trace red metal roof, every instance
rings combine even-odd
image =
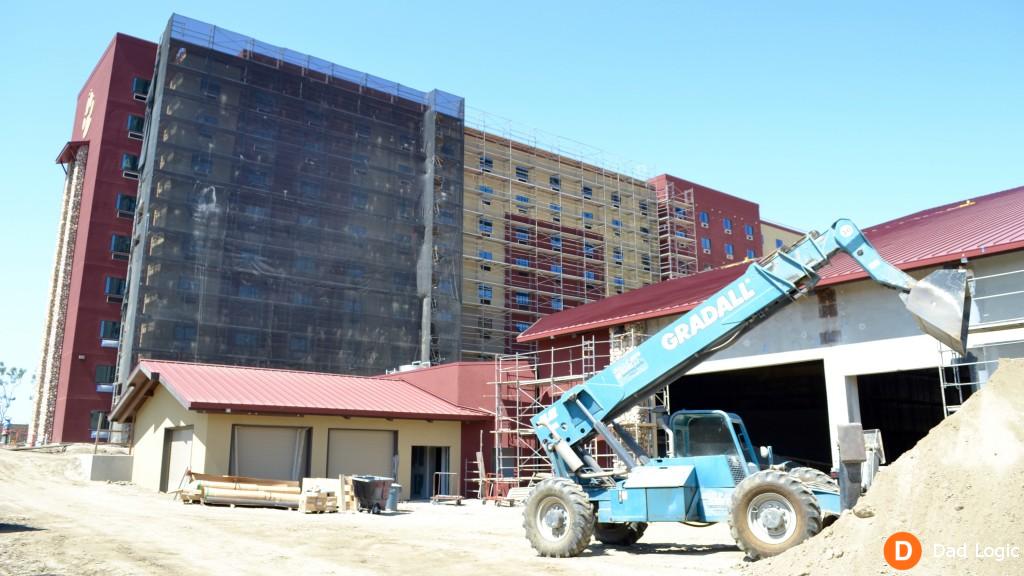
[[[161,383],[188,410],[200,410],[269,413],[449,420],[481,420],[490,417],[484,412],[455,405],[399,379],[372,378],[309,372],[189,363],[170,361],[141,360],[129,382],[139,390],[155,381]],[[141,403],[129,404],[130,392],[118,405],[111,417],[127,418]]]
[[[865,229],[864,233],[885,259],[904,270],[908,270],[1024,248],[1024,186],[922,211]],[[522,342],[586,331],[652,318],[680,314],[690,310],[743,273],[747,267],[738,265],[663,282],[544,317],[539,320],[517,338]],[[839,254],[821,272],[819,287],[866,278],[867,274],[847,255]]]

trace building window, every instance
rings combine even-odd
[[[531,266],[530,265],[529,259],[525,258],[517,257],[518,258],[514,258],[514,264],[520,266],[527,267]]]
[[[723,218],[723,228],[725,233],[728,234],[732,234],[732,223],[730,218]]]
[[[131,88],[134,99],[141,101],[146,101],[150,86],[150,80],[136,77],[132,81]]]
[[[174,331],[174,345],[176,349],[191,348],[196,340],[197,334],[197,328],[193,325],[180,324],[175,326]]]
[[[530,294],[523,292],[516,292],[515,295],[516,305],[520,307],[530,307]]]
[[[552,264],[551,266],[550,264],[550,270],[551,272],[561,274],[563,270],[561,265],[556,264]]]
[[[529,182],[529,168],[522,166],[516,166],[515,171],[516,179],[521,182]]]
[[[204,96],[215,99],[219,98],[221,93],[221,87],[219,83],[203,76],[200,81],[200,89]]]
[[[730,243],[724,243],[724,249],[726,258],[730,259],[734,259],[734,246]]]
[[[782,239],[775,239],[775,248],[777,249],[781,249],[784,245],[784,243]]]
[[[493,159],[485,155],[481,155],[479,159],[479,167],[481,171],[488,172],[493,172]]]
[[[116,377],[116,368],[112,365],[97,365],[95,372],[95,382],[97,392],[113,392],[114,384]]]
[[[479,191],[484,194],[493,194],[493,191],[494,192],[492,187],[487,185],[480,185],[478,188]]]
[[[613,206],[617,208],[620,207],[621,199],[620,195],[616,193],[614,193],[610,195],[610,199]]]
[[[621,264],[623,260],[623,253],[621,248],[615,247],[617,248],[613,248],[613,252],[612,256],[614,263]]]
[[[253,285],[249,284],[242,284],[238,286],[238,296],[242,298],[253,299],[258,299],[261,295],[261,291],[258,286]]]
[[[515,330],[519,332],[523,332],[529,328],[529,323],[521,321],[516,321],[514,324]]]
[[[749,259],[754,259],[755,257],[755,251],[752,249],[747,248],[746,253],[746,258]]]
[[[639,229],[640,234],[646,236],[650,234],[650,231],[648,227],[641,226]]]
[[[239,330],[234,332],[234,344],[239,347],[244,348],[253,348],[257,346],[259,342],[259,335],[255,332],[244,330]]]
[[[489,261],[493,260],[493,256],[492,252],[483,250],[480,250],[478,253],[479,258]]]
[[[139,176],[139,156],[132,154],[126,153],[122,155],[121,165],[122,173],[125,178],[138,180]]]
[[[613,278],[613,284],[617,286],[624,286],[624,279],[621,277],[617,276]]]
[[[121,235],[114,234],[111,238],[111,244],[110,249],[112,253],[112,258],[119,260],[128,260],[131,248],[131,241],[130,237]]]
[[[515,198],[516,201],[522,203],[527,204],[531,202],[530,198],[524,195],[516,195]]]
[[[587,280],[595,280],[597,279],[596,272],[588,270],[584,272],[584,278]]]
[[[707,228],[709,225],[709,214],[705,211],[701,211],[699,217],[701,226]]]
[[[141,140],[143,139],[144,127],[144,117],[136,115],[129,114],[127,120],[127,125],[128,137],[132,139]]]
[[[104,285],[104,293],[108,302],[120,302],[123,300],[126,281],[125,279],[106,275]]]
[[[706,237],[701,238],[701,243],[702,249],[704,253],[710,253],[711,249],[711,240]]]
[[[550,301],[550,307],[554,310],[563,310],[563,303],[562,298],[558,297],[552,297]]]
[[[309,349],[309,338],[305,336],[291,335],[289,338],[289,351],[293,353],[306,353]]]
[[[515,233],[515,237],[518,242],[529,242],[529,229],[521,227],[517,227],[514,229]]]
[[[584,220],[593,220],[594,216],[595,215],[591,212],[585,211],[581,213]]]
[[[621,228],[622,224],[621,220],[616,219],[612,219],[611,223],[614,228]]]
[[[647,201],[643,200],[640,200],[638,204],[640,213],[644,216],[648,216],[648,205]]]
[[[128,195],[123,193],[119,193],[116,198],[116,208],[118,217],[127,218],[133,218],[136,209],[137,201],[135,196]]]
[[[549,176],[549,184],[551,189],[555,191],[560,191],[561,185],[560,177],[556,175]]]
[[[687,216],[685,208],[679,207],[675,207],[674,210],[675,217],[681,219],[686,219]]]
[[[558,236],[551,236],[550,239],[550,243],[551,249],[557,251],[561,251],[562,247],[562,239]]]
[[[487,219],[480,218],[478,222],[478,228],[480,233],[486,236],[490,236],[493,231],[493,222]]]
[[[744,227],[744,233],[747,240],[753,240],[754,236],[754,230],[752,225],[746,224]]]
[[[369,125],[363,124],[358,124],[354,126],[354,134],[357,139],[369,139],[371,136],[371,129]]]
[[[100,325],[100,331],[101,347],[108,348],[117,348],[120,331],[120,322],[115,320],[101,320]]]
[[[493,293],[492,287],[482,284],[478,284],[478,295],[479,303],[487,305],[491,304]]]
[[[641,263],[644,271],[651,271],[651,259],[650,255],[646,254],[641,254]]]
[[[584,244],[584,253],[586,257],[595,257],[595,246],[586,241]]]
[[[109,440],[109,428],[108,413],[104,411],[95,410],[90,413],[90,438],[96,440]]]
[[[204,152],[193,152],[191,162],[191,167],[194,173],[202,175],[209,175],[212,167],[212,160],[209,154]]]

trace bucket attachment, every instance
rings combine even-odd
[[[905,305],[918,322],[922,330],[962,355],[966,354],[967,335],[971,304],[971,296],[968,287],[968,271],[961,269],[956,270],[942,269],[932,273],[923,279],[918,281],[908,294],[903,295]]]

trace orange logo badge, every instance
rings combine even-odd
[[[907,570],[912,568],[920,561],[922,554],[922,549],[920,541],[912,534],[908,532],[898,532],[891,535],[885,542],[883,548],[883,554],[886,561],[891,567],[897,570]]]

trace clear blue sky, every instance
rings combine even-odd
[[[119,31],[156,41],[172,11],[424,90],[438,88],[466,97],[469,106],[593,146],[661,172],[669,172],[760,203],[763,217],[801,228],[821,228],[842,215],[866,226],[935,205],[1024,184],[1024,3],[1018,2],[536,2],[244,2],[181,2],[12,3],[4,8],[6,26],[0,40],[4,63],[0,78],[0,208],[4,281],[0,287],[0,360],[36,371],[61,197],[62,171],[52,161],[71,133],[76,95],[113,34]],[[27,421],[29,384],[25,383],[15,420]]]

